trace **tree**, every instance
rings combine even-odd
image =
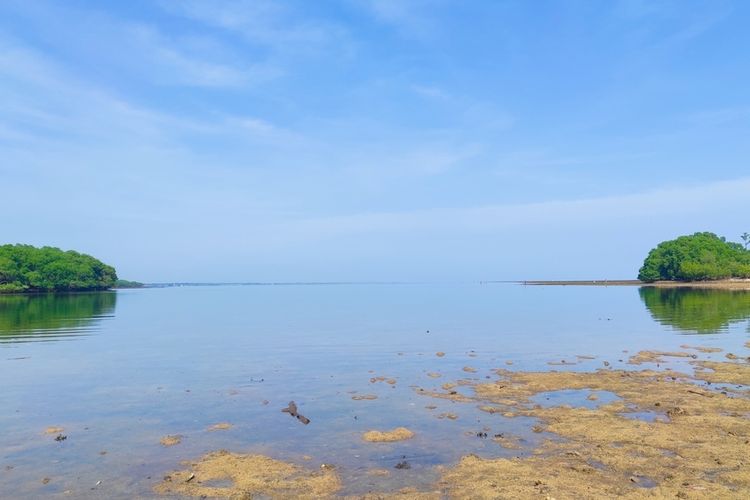
[[[650,282],[661,280],[691,281],[725,279],[730,278],[750,278],[750,253],[739,243],[728,242],[712,233],[704,232],[686,236],[682,236],[674,240],[663,242],[649,252],[639,272],[638,278],[643,281]]]
[[[0,292],[68,291],[87,290],[99,290],[111,288],[117,280],[115,269],[90,256],[73,251],[63,251],[57,248],[49,247],[38,248],[28,245],[0,245]]]
[[[747,250],[748,246],[750,243],[750,233],[746,232],[741,235],[741,239],[743,240],[745,249]]]

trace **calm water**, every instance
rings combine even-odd
[[[318,285],[193,287],[129,290],[108,293],[37,296],[0,296],[0,497],[50,496],[104,498],[152,497],[151,487],[182,461],[218,449],[265,454],[318,468],[322,462],[337,465],[349,494],[426,484],[435,479],[434,464],[450,464],[466,453],[493,456],[518,455],[529,451],[507,450],[475,436],[480,429],[523,436],[530,450],[540,437],[530,431],[533,419],[508,419],[478,411],[475,406],[418,396],[417,387],[430,388],[461,378],[484,378],[510,360],[516,370],[561,368],[547,362],[576,359],[576,355],[597,356],[564,369],[593,370],[607,360],[615,367],[625,367],[628,355],[644,349],[676,350],[681,344],[717,346],[741,354],[749,337],[750,292],[639,289],[634,287],[560,287],[454,284],[450,285]],[[418,433],[411,441],[391,444],[363,444],[362,431],[407,426]],[[369,467],[391,468],[406,456],[413,467],[382,479],[365,475]],[[312,422],[306,427],[279,411],[292,399]],[[59,443],[43,432],[49,426],[62,426],[68,439]],[[161,436],[182,434],[183,443],[167,449],[159,444]],[[228,421],[235,426],[228,431],[206,432],[208,425]],[[377,394],[377,400],[353,401],[355,394]],[[572,394],[540,395],[545,399],[583,398]],[[369,380],[380,375],[398,380],[395,385]],[[450,412],[459,419],[436,418]],[[722,359],[722,354],[700,355]]]

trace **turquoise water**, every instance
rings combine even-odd
[[[479,411],[475,406],[420,396],[418,388],[431,389],[455,380],[494,377],[493,368],[594,370],[607,361],[615,368],[639,368],[626,364],[628,356],[640,350],[678,350],[681,344],[719,347],[739,354],[747,351],[750,294],[743,292],[639,289],[635,287],[565,287],[504,284],[405,284],[397,285],[299,285],[154,288],[103,293],[38,296],[0,296],[0,426],[0,497],[124,498],[151,497],[153,485],[182,462],[217,449],[264,454],[317,468],[323,463],[336,464],[349,494],[430,483],[436,476],[434,465],[454,463],[461,455],[512,456],[527,454],[542,437],[532,432],[533,418],[508,418]],[[416,432],[414,440],[388,444],[363,443],[362,431],[388,428],[405,426]],[[521,437],[528,447],[510,451],[476,435],[481,431]],[[311,421],[306,427],[280,411],[292,399]],[[585,403],[585,398],[555,394],[545,404]],[[183,435],[181,444],[167,448],[158,444],[161,436]],[[68,439],[58,442],[44,430],[52,425],[62,427]],[[365,475],[374,466],[393,470],[387,479]],[[230,430],[209,432],[205,429],[219,421],[234,424]],[[395,471],[392,466],[406,458],[413,468]],[[724,353],[698,354],[702,359],[723,359]],[[377,395],[376,400],[352,400],[357,394]],[[673,360],[669,366],[690,370],[683,360]],[[370,379],[380,376],[397,379],[395,384]],[[458,419],[437,418],[451,412]]]

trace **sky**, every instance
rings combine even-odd
[[[750,1],[671,1],[333,0],[161,1],[3,0],[0,11],[0,242],[55,246],[91,254],[116,267],[120,277],[144,281],[443,281],[634,278],[647,252],[660,241],[699,231],[712,231],[736,241],[750,224]]]

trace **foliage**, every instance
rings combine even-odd
[[[650,251],[639,272],[638,278],[643,281],[650,282],[661,280],[692,281],[724,279],[729,278],[750,278],[750,251],[744,249],[742,245],[738,243],[729,242],[712,233],[704,232],[686,236],[682,236],[674,240],[663,242]]]
[[[663,324],[672,326],[680,330],[701,333],[711,333],[725,329],[729,324],[739,322],[750,318],[750,292],[735,290],[724,290],[642,287],[639,290],[640,296],[654,319]]]
[[[117,279],[115,283],[114,288],[122,289],[131,288],[142,288],[146,285],[140,282],[121,279]]]
[[[741,236],[742,241],[743,239],[745,249],[747,249],[750,244],[750,233],[746,232],[744,232]]]
[[[73,251],[63,251],[57,248],[49,247],[36,248],[30,245],[18,245],[0,245],[0,293],[54,291],[99,290],[111,288],[117,280],[115,269],[90,256]]]
[[[0,340],[6,335],[12,336],[18,333],[30,333],[61,329],[73,329],[86,327],[100,318],[112,315],[115,309],[117,296],[114,292],[108,293],[94,292],[95,293],[28,294],[0,295]]]

